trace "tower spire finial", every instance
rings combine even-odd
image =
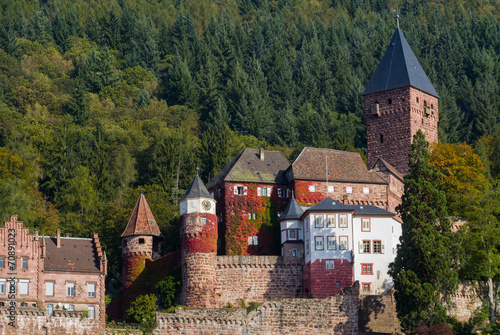
[[[140,191],[141,189],[141,195],[143,195],[143,188],[142,185]]]
[[[199,167],[196,167],[196,171],[198,177],[199,174]]]
[[[399,28],[399,8],[397,8],[396,11],[397,25],[398,30]]]

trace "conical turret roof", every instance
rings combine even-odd
[[[282,221],[282,220],[299,219],[303,213],[304,212],[300,206],[297,202],[294,197],[292,197],[285,210],[282,215],[281,215],[279,220]]]
[[[199,198],[203,197],[208,198],[213,198],[210,194],[198,175],[196,175],[196,176],[192,183],[185,194],[181,200],[181,201],[185,199],[192,198]]]
[[[145,235],[160,236],[162,235],[149,206],[144,195],[141,194],[137,202],[127,225],[121,237],[132,236]]]
[[[366,95],[383,91],[410,86],[414,87],[434,96],[439,98],[437,93],[414,54],[400,29],[398,27],[395,32],[387,49],[385,54],[370,81],[362,95]]]

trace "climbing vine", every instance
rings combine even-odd
[[[278,198],[276,187],[272,189],[271,196],[262,196],[258,195],[257,188],[259,187],[268,189],[269,185],[250,184],[246,183],[237,185],[243,187],[245,191],[243,195],[234,194],[233,189],[235,185],[229,184],[226,199],[226,218],[227,225],[225,234],[226,248],[226,254],[231,255],[248,255],[265,254],[270,255],[279,253],[279,228],[276,209],[279,201],[284,202]],[[249,237],[257,237],[257,245],[249,243]]]
[[[295,181],[295,198],[299,205],[308,206],[314,205],[318,203],[323,200],[325,196],[320,190],[320,183],[311,181]],[[315,186],[315,191],[310,191],[311,186]]]
[[[207,220],[207,224],[201,226],[201,230],[195,234],[189,235],[182,240],[184,251],[191,252],[195,252],[208,253],[217,251],[217,227],[215,223],[216,218],[214,215],[206,214],[195,214],[196,216],[205,217]],[[185,220],[191,220],[190,215]]]

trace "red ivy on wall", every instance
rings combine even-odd
[[[319,191],[321,183],[310,181],[295,181],[295,199],[299,205],[307,206],[311,206],[316,204],[325,199],[325,195]],[[316,191],[312,193],[309,189],[310,186],[315,186]]]
[[[207,218],[207,224],[202,227],[201,231],[196,233],[192,235],[188,235],[183,238],[182,245],[183,249],[187,252],[210,253],[212,252],[217,253],[217,227],[215,223],[215,216],[211,215],[190,214],[194,215]],[[184,219],[189,220],[189,215]]]
[[[229,184],[226,185],[226,230],[225,235],[227,255],[247,255],[264,254],[271,255],[279,252],[279,241],[277,244],[272,229],[279,229],[276,214],[276,204],[279,200],[277,193],[277,188],[274,186],[270,197],[257,195],[257,187],[271,187],[264,184],[260,185],[251,183],[237,184]],[[242,195],[234,194],[233,186],[241,186],[246,187],[246,194]],[[249,245],[249,236],[257,236],[258,241],[258,245]],[[251,219],[248,214],[252,215]]]

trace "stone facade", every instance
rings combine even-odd
[[[218,256],[215,283],[215,299],[217,302],[216,307],[223,307],[230,303],[238,307],[243,301],[247,304],[250,302],[262,302],[266,300],[271,300],[302,297],[302,259],[294,258],[288,258],[277,256]]]
[[[358,335],[358,311],[357,306],[358,292],[357,283],[352,288],[348,288],[336,296],[325,299],[294,299],[274,301],[267,301],[249,313],[244,309],[201,309],[179,310],[172,314],[156,313],[156,319],[159,327],[154,331],[154,335],[197,334],[260,334],[333,334]]]
[[[91,334],[103,329],[105,322],[105,278],[107,271],[107,263],[96,233],[92,239],[64,237],[60,236],[60,230],[56,237],[40,237],[36,231],[33,235],[12,215],[10,222],[5,222],[5,227],[0,227],[0,305],[11,309],[6,313],[0,309],[0,329],[9,334],[23,334],[31,332],[45,332],[45,328],[55,330],[49,334]],[[90,314],[88,319],[80,320],[83,310]],[[8,322],[13,322],[14,328]]]
[[[304,287],[306,294],[309,294],[316,298],[324,298],[338,294],[343,288],[351,286],[353,282],[353,274],[352,263],[347,260],[343,260],[337,259],[333,260],[335,264],[334,269],[330,270],[325,270],[325,260],[318,259],[311,263],[307,263],[304,267]]]
[[[365,117],[367,125],[367,140],[368,166],[372,166],[378,157],[381,157],[404,175],[408,173],[408,155],[410,151],[412,140],[418,129],[422,130],[426,136],[427,141],[433,143],[438,141],[438,98],[413,87],[409,86],[391,90],[365,95],[364,100]],[[378,114],[372,113],[373,106],[378,106]]]
[[[373,205],[388,210],[388,200],[387,183],[380,177],[380,183],[361,183],[353,181],[351,182],[336,182],[316,181],[294,180],[293,189],[298,203],[302,205],[314,205],[328,196],[333,199],[341,202],[345,204],[364,205]],[[314,186],[314,191],[310,191],[309,186]],[[327,191],[329,186],[330,192]],[[333,187],[333,192],[330,191]],[[299,190],[303,190],[301,193]]]
[[[48,334],[55,335],[64,335],[68,334],[77,335],[95,335],[102,334],[103,330],[100,324],[90,319],[83,317],[82,311],[55,311],[51,317],[45,311],[37,308],[21,308],[16,311],[16,327],[12,327],[8,325],[9,321],[9,310],[5,308],[0,308],[0,333],[2,335],[23,335],[27,334],[44,335]]]

